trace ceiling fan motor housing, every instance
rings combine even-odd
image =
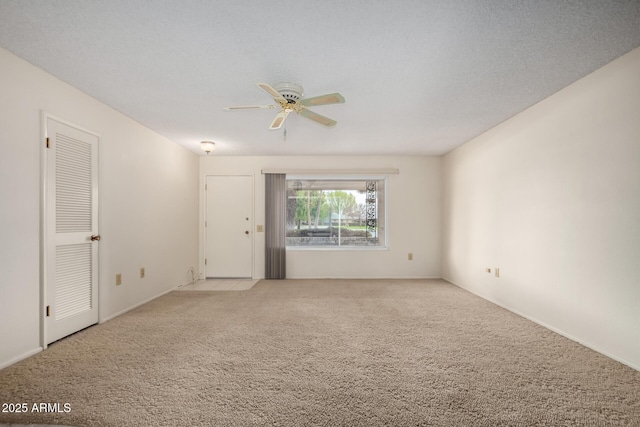
[[[298,102],[302,99],[303,93],[303,87],[296,83],[282,82],[284,83],[278,83],[272,87],[285,98],[289,104],[294,104]]]

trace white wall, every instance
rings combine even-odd
[[[40,350],[40,295],[39,270],[40,208],[41,110],[101,135],[100,160],[101,210],[100,275],[100,319],[104,320],[173,288],[189,281],[188,269],[193,266],[197,271],[198,249],[198,156],[154,133],[123,115],[0,48],[0,356],[0,368]],[[123,285],[115,287],[115,273],[123,274]],[[146,267],[146,279],[139,279],[139,267]]]
[[[264,179],[261,169],[344,169],[399,168],[399,175],[389,175],[387,215],[388,250],[344,250],[340,251],[320,250],[291,250],[287,252],[287,278],[412,278],[441,277],[441,174],[439,157],[299,157],[292,156],[276,157],[216,157],[215,152],[210,156],[201,158],[200,176],[201,236],[204,236],[204,180],[207,175],[250,175],[254,176],[255,200],[255,224],[264,224]],[[264,278],[265,246],[264,233],[254,233],[254,278]],[[200,260],[204,260],[204,239],[200,243]],[[408,261],[406,255],[411,251],[414,255],[414,261]],[[200,271],[205,271],[201,261]]]
[[[640,47],[445,156],[443,166],[443,277],[475,293],[534,320],[638,369],[640,365]],[[501,278],[484,272],[485,267],[500,267]]]

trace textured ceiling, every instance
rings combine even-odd
[[[0,45],[166,137],[200,154],[199,141],[212,139],[217,145],[216,155],[408,154],[437,155],[447,152],[636,47],[640,46],[640,1],[446,0],[326,0],[322,1],[228,0],[0,0]],[[307,97],[340,91],[347,103],[311,108],[338,121],[338,125],[329,129],[294,114],[287,119],[287,140],[282,131],[268,131],[276,110],[222,111],[226,105],[271,104],[271,98],[256,86],[257,82],[277,83],[283,81],[300,82]]]

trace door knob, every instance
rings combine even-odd
[[[247,234],[248,236],[249,232],[248,229],[247,231],[246,229],[245,234]]]
[[[90,237],[91,241],[100,241],[101,237],[100,235],[93,235]]]

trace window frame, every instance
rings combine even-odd
[[[381,198],[377,189],[375,198],[383,200],[382,207],[383,217],[383,221],[380,221],[380,213],[376,216],[378,233],[383,233],[384,239],[384,243],[373,246],[365,245],[292,245],[286,244],[286,250],[301,251],[387,251],[389,238],[388,225],[389,185],[388,175],[376,174],[317,174],[304,174],[297,173],[293,174],[287,174],[285,179],[288,188],[288,182],[297,180],[304,181],[364,181],[383,181],[384,187]],[[378,206],[378,213],[380,210],[380,206]]]

